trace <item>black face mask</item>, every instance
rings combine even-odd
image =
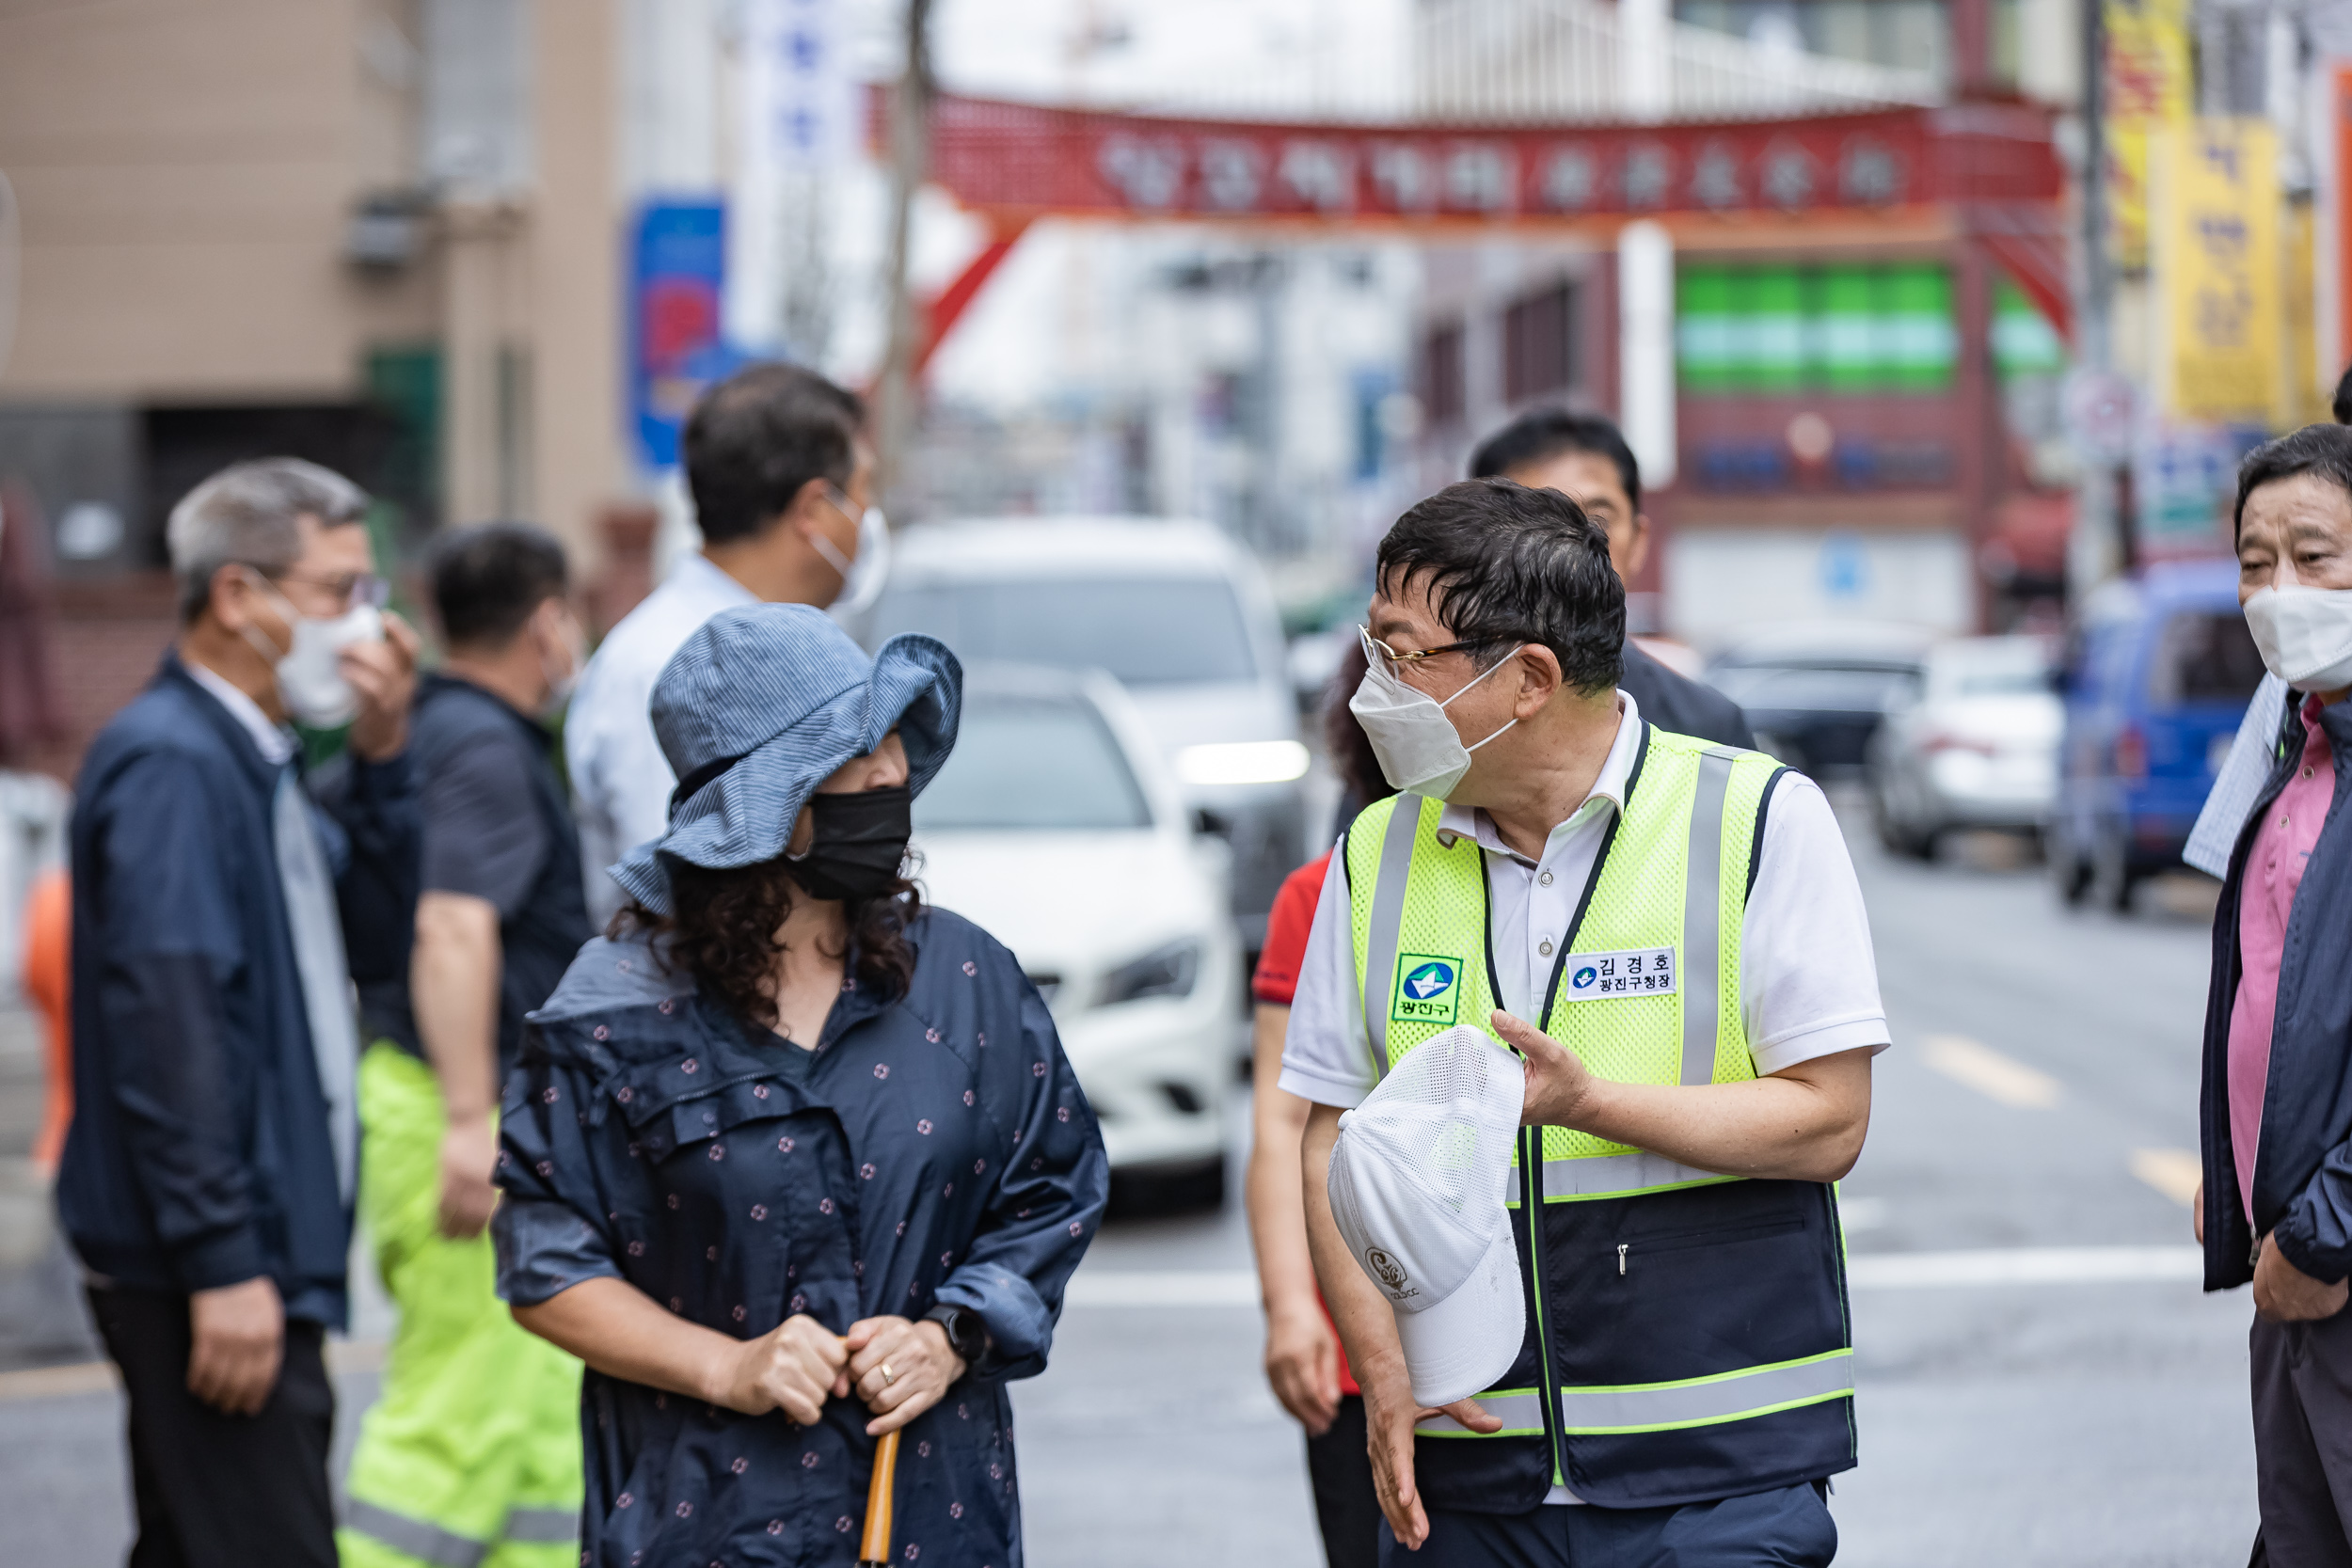
[[[815,794],[809,799],[815,823],[812,846],[806,855],[787,862],[788,871],[805,891],[818,899],[857,901],[883,895],[899,874],[911,834],[912,788],[903,785],[851,794]]]

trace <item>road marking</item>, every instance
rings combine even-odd
[[[0,1373],[0,1402],[67,1397],[114,1389],[119,1386],[113,1364],[102,1361],[24,1370]]]
[[[1922,1046],[1927,1066],[2000,1103],[2018,1108],[2045,1109],[2055,1106],[2062,1097],[2062,1085],[2054,1078],[1965,1037],[1945,1035],[1928,1037]]]
[[[2202,1249],[2193,1246],[2018,1248],[1906,1254],[1895,1253],[1850,1257],[1848,1263],[1849,1283],[1860,1289],[1924,1289],[1997,1286],[2147,1282],[2202,1279]]]
[[[2201,1161],[2198,1153],[2173,1148],[2143,1148],[2133,1151],[2129,1164],[2133,1175],[2175,1202],[2186,1207],[2192,1203],[2202,1178]]]
[[[1883,1227],[1887,1222],[1887,1201],[1883,1197],[1864,1196],[1846,1197],[1841,1196],[1838,1202],[1838,1212],[1843,1228],[1849,1232]]]
[[[1257,1276],[1248,1270],[1196,1271],[1081,1271],[1071,1278],[1067,1300],[1073,1306],[1121,1307],[1257,1307],[1262,1300]]]
[[[120,1385],[113,1363],[101,1360],[0,1372],[0,1403],[117,1391]],[[329,1372],[339,1375],[378,1370],[384,1362],[387,1345],[375,1339],[349,1340],[330,1338],[324,1350]]]
[[[2176,1281],[2202,1278],[2202,1250],[2193,1246],[2090,1246],[1866,1254],[1848,1258],[1848,1282],[1857,1289],[1887,1290]],[[1256,1308],[1261,1302],[1257,1276],[1248,1270],[1155,1271],[1080,1270],[1070,1281],[1067,1301],[1073,1307],[1128,1308]]]

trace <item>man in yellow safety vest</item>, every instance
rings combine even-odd
[[[1317,1274],[1365,1395],[1371,1456],[1388,1529],[1425,1563],[1650,1561],[1668,1548],[1715,1563],[1828,1563],[1836,1548],[1825,1481],[1855,1462],[1851,1329],[1834,1185],[1857,1158],[1867,1123],[1871,1056],[1889,1043],[1860,894],[1835,819],[1818,786],[1762,755],[1652,727],[1619,686],[1625,602],[1603,531],[1565,494],[1488,478],[1453,485],[1406,513],[1382,543],[1366,638],[1371,668],[1352,704],[1399,795],[1359,816],[1331,860],[1289,1022],[1280,1086],[1314,1103],[1302,1147],[1309,1230]],[[1394,1259],[1355,1258],[1334,1223],[1326,1180],[1341,1118],[1415,1045],[1465,1022],[1486,1028],[1526,1056],[1526,1106],[1508,1207],[1528,1309],[1518,1355],[1485,1393],[1438,1411],[1418,1408],[1392,1307]]]

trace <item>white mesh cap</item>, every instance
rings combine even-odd
[[[1434,1037],[1408,1053],[1360,1104],[1343,1115],[1328,1167],[1327,1189],[1337,1225],[1352,1254],[1392,1306],[1416,1399],[1428,1407],[1447,1404],[1483,1391],[1508,1370],[1524,1341],[1525,1309],[1506,1202],[1512,1154],[1522,1114],[1524,1068],[1517,1056],[1481,1030],[1465,1024]]]

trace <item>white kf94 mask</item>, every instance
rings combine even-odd
[[[1364,628],[1359,627],[1367,660],[1366,673],[1349,703],[1350,711],[1361,724],[1388,782],[1399,792],[1446,798],[1470,767],[1470,753],[1516,725],[1516,718],[1472,746],[1465,746],[1444,708],[1509,662],[1508,655],[1441,702],[1406,685],[1390,669],[1388,660]]]
[[[2265,668],[2291,687],[2305,691],[2339,689],[2352,685],[2352,590],[2326,590],[2294,585],[2258,590],[2245,604],[2244,612]]]
[[[281,701],[294,721],[315,729],[333,729],[352,721],[358,714],[360,700],[341,673],[341,650],[355,643],[383,639],[382,613],[373,604],[354,604],[340,617],[321,618],[303,615],[256,571],[253,578],[274,600],[291,628],[292,645],[281,656],[256,626],[247,625],[243,633],[250,645],[272,662]]]

